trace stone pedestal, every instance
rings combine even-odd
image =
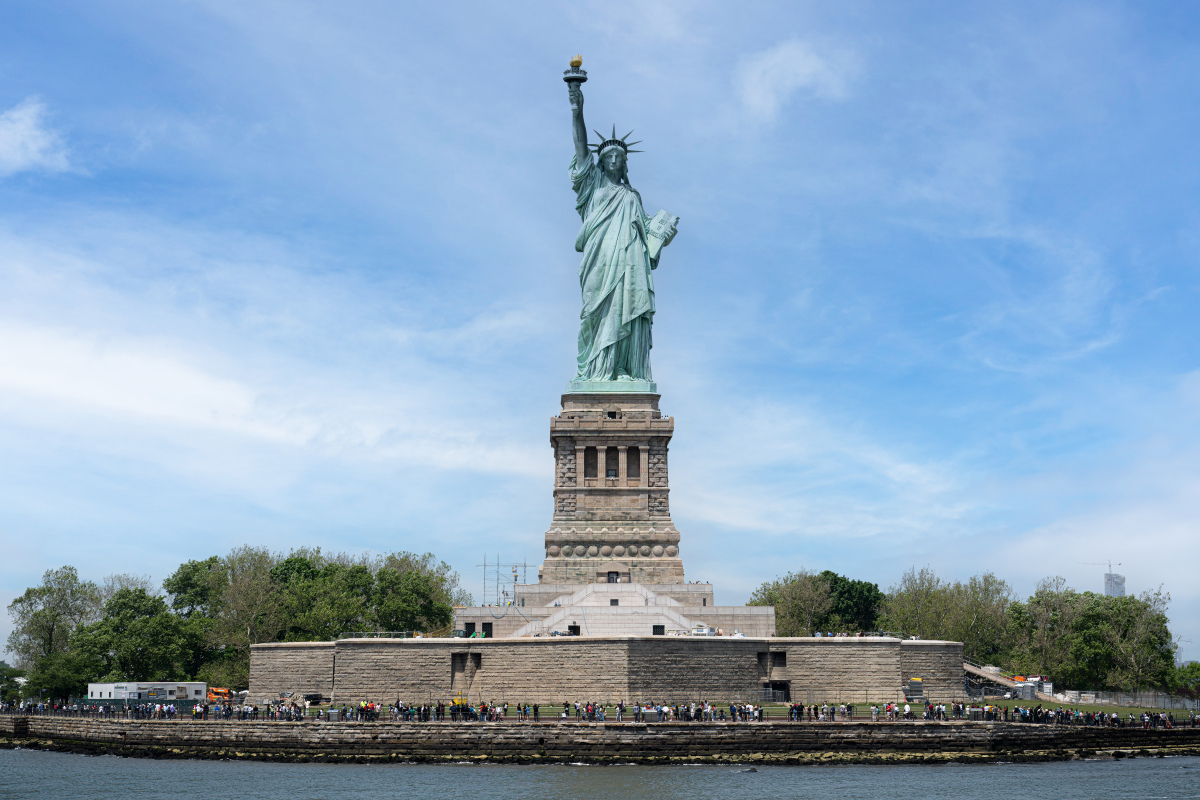
[[[562,395],[562,413],[551,420],[550,438],[556,461],[553,521],[545,536],[546,556],[538,582],[554,584],[624,583],[673,584],[685,582],[679,551],[679,534],[670,517],[667,453],[675,422],[662,416],[655,392],[602,392],[573,392]]]

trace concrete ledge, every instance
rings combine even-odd
[[[1022,724],[954,722],[950,723],[590,723],[269,723],[261,722],[125,721],[46,717],[15,718],[28,720],[27,738],[12,737],[13,717],[0,720],[0,745],[163,758],[241,758],[271,760],[451,761],[460,759],[554,763],[563,761],[665,763],[771,762],[776,763],[827,763],[832,755],[865,763],[1021,760],[1059,760],[1120,751],[1127,755],[1161,753],[1200,755],[1200,729],[1118,729]]]

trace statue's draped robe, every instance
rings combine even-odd
[[[576,241],[576,250],[583,253],[579,271],[583,300],[578,348],[577,381],[626,380],[652,380],[649,355],[651,347],[651,324],[655,308],[651,270],[657,265],[649,258],[646,242],[647,218],[638,193],[628,186],[613,182],[590,156],[582,168],[574,157],[571,162],[570,175],[577,198],[576,206],[583,223]]]

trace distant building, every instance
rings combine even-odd
[[[88,683],[88,701],[100,703],[171,703],[177,705],[203,703],[207,695],[207,683],[201,682],[150,681],[129,681],[112,683]]]
[[[1125,576],[1113,573],[1105,573],[1105,587],[1104,592],[1105,596],[1114,597],[1124,597],[1126,593],[1125,590]]]

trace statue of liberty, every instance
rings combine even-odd
[[[576,378],[571,383],[571,391],[654,391],[650,360],[652,320],[655,310],[652,270],[657,267],[662,248],[672,240],[678,218],[661,211],[653,219],[646,215],[639,193],[629,183],[627,157],[633,142],[625,142],[629,134],[622,137],[599,135],[599,144],[589,145],[584,121],[581,82],[587,78],[574,60],[567,79],[572,113],[575,150],[569,173],[577,197],[576,208],[583,222],[574,246],[583,255],[579,270],[582,298]]]

